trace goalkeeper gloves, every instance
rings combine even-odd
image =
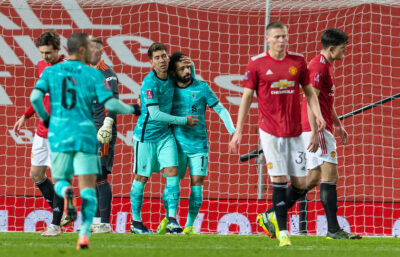
[[[108,143],[111,142],[112,138],[112,126],[114,122],[113,118],[107,117],[104,119],[103,126],[98,130],[97,137],[98,141],[104,144],[104,143]]]
[[[133,113],[137,116],[139,116],[141,113],[141,109],[140,105],[136,104],[132,104],[134,105],[130,105],[134,108],[134,112]]]

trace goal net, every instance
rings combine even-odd
[[[196,77],[207,81],[222,103],[230,112],[235,124],[242,91],[240,84],[246,66],[250,58],[264,51],[264,37],[266,12],[270,21],[279,20],[287,24],[289,31],[289,50],[303,54],[308,62],[320,51],[319,39],[323,30],[330,27],[340,28],[349,35],[349,45],[344,60],[334,63],[336,109],[339,116],[400,92],[400,4],[394,0],[377,0],[373,1],[339,0],[324,1],[302,0],[271,1],[269,5],[263,0],[238,1],[204,0],[200,1],[156,0],[152,1],[136,0],[56,0],[7,0],[0,3],[0,131],[4,138],[0,142],[0,218],[0,231],[40,231],[51,221],[51,210],[29,177],[31,145],[38,117],[31,118],[19,137],[12,132],[13,125],[29,105],[29,96],[36,82],[35,65],[41,58],[35,44],[37,37],[46,30],[55,29],[62,37],[62,53],[66,54],[66,39],[72,32],[83,31],[101,39],[106,47],[103,58],[117,73],[120,83],[120,98],[127,103],[136,103],[142,80],[152,70],[146,53],[151,43],[159,41],[166,44],[170,54],[178,50],[190,56],[196,65]],[[347,146],[338,146],[339,173],[338,192],[340,223],[345,230],[364,235],[400,235],[400,152],[400,100],[394,100],[344,120],[344,125],[351,138]],[[210,108],[206,116],[210,145],[208,174],[204,187],[204,201],[194,227],[203,233],[229,233],[252,234],[262,232],[255,222],[256,215],[271,207],[272,187],[261,159],[240,163],[238,155],[228,154],[229,136],[220,118]],[[133,179],[133,159],[132,132],[137,120],[131,116],[118,116],[118,136],[113,173],[110,177],[113,195],[111,224],[115,232],[128,232],[131,218],[129,193]],[[160,174],[155,174],[146,185],[142,213],[143,222],[154,232],[162,219],[164,211],[161,198],[165,181]],[[326,222],[322,206],[319,201],[319,187],[308,194],[308,233],[321,235],[326,233]],[[242,154],[258,147],[257,105],[255,99],[245,125],[244,136],[240,150]],[[181,197],[179,215],[180,224],[185,224],[190,190],[189,177],[181,181]],[[291,211],[290,231],[295,235],[298,231],[298,206]],[[69,227],[67,231],[77,230],[78,222],[75,226]]]

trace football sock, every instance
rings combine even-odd
[[[131,202],[132,214],[132,219],[136,221],[141,221],[141,210],[143,202],[143,196],[144,188],[145,184],[136,180],[134,180],[132,184],[132,187],[130,193]]]
[[[54,184],[54,188],[55,192],[59,197],[64,198],[65,196],[65,191],[67,187],[71,187],[71,184],[66,180],[59,180]]]
[[[101,223],[110,223],[111,205],[112,200],[112,196],[111,187],[107,180],[101,180],[103,181],[98,181],[96,187],[98,194],[98,203],[99,201],[98,207],[100,214],[101,219]]]
[[[64,206],[64,198],[59,197],[57,194],[54,194],[53,203],[53,217],[51,225],[52,224],[57,225],[59,226],[62,218]]]
[[[52,182],[50,181],[48,177],[47,177],[41,181],[37,182],[35,182],[35,185],[38,187],[46,201],[49,204],[51,208],[53,208],[54,190],[54,186]]]
[[[91,232],[91,226],[93,218],[96,212],[97,205],[97,201],[96,190],[93,188],[85,188],[80,191],[80,192],[82,200],[81,208],[82,218],[82,222],[81,229],[79,233],[79,237],[86,235],[89,239]]]
[[[337,218],[337,197],[336,184],[331,182],[321,182],[320,185],[320,198],[325,211],[325,213],[327,220],[328,227],[328,231],[333,233],[338,231],[340,229]]]
[[[167,177],[166,180],[166,190],[164,191],[165,195],[165,197],[168,207],[168,217],[176,217],[178,207],[179,203],[180,191],[179,182],[179,178],[178,176],[175,176],[171,177]]]
[[[297,201],[299,199],[303,196],[309,191],[307,190],[302,190],[295,187],[291,184],[288,188],[286,197],[287,209],[289,210]]]
[[[280,231],[285,230],[287,230],[287,213],[288,207],[287,209],[286,199],[287,183],[272,183],[273,185],[273,193],[272,200],[275,213],[277,219],[278,225]]]
[[[203,186],[191,186],[191,193],[189,201],[189,209],[186,223],[185,227],[192,226],[198,214],[202,204],[203,200]]]
[[[165,217],[168,217],[168,205],[166,197],[167,193],[167,189],[168,190],[166,186],[165,185],[162,197],[163,205],[165,209],[166,214]]]

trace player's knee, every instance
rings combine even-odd
[[[311,190],[313,188],[317,186],[319,182],[319,178],[314,177],[312,178],[307,180],[307,189]]]
[[[41,167],[36,166],[32,166],[30,172],[30,178],[35,182],[39,182],[45,179],[46,175],[45,174],[46,169],[45,169]]]

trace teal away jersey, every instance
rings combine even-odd
[[[192,82],[188,87],[184,88],[175,87],[175,91],[173,104],[172,115],[178,116],[197,115],[200,122],[199,124],[193,127],[185,126],[173,126],[173,132],[176,139],[179,152],[192,153],[203,153],[208,152],[209,148],[208,143],[208,138],[205,119],[205,113],[207,105],[211,108],[218,104],[219,100],[206,82],[195,79]]]
[[[61,152],[76,151],[88,153],[97,153],[98,148],[97,131],[92,117],[94,100],[101,104],[113,97],[112,93],[101,72],[77,60],[69,60],[46,68],[43,72],[41,77],[36,84],[35,89],[41,90],[42,92],[50,94],[50,104],[51,110],[49,130],[48,136],[51,150],[53,152]]]
[[[171,131],[168,124],[164,122],[156,121],[151,118],[147,108],[153,105],[158,105],[161,112],[171,114],[173,96],[174,94],[174,87],[173,80],[168,77],[165,81],[157,77],[155,72],[153,69],[145,78],[141,87],[140,95],[141,105],[141,112],[134,130],[134,139],[141,142],[155,142],[171,134]]]

